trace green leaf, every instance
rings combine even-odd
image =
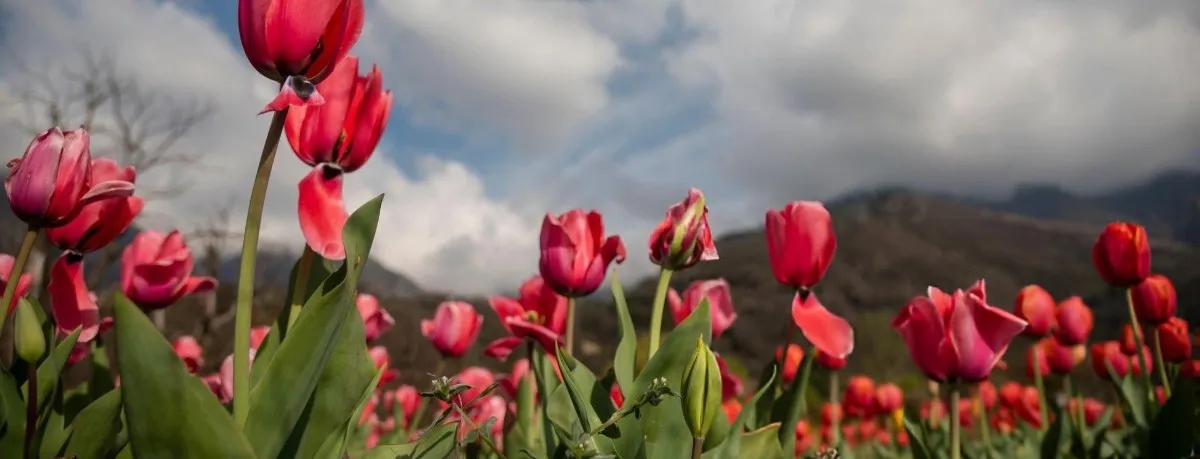
[[[777,394],[777,387],[782,384],[781,369],[777,360],[773,358],[763,369],[759,376],[758,386],[763,395],[755,402],[746,405],[742,410],[749,409],[755,415],[747,420],[747,428],[756,429],[768,425],[772,420],[772,415],[777,404],[778,396],[783,394]]]
[[[563,376],[563,382],[576,418],[585,432],[590,432],[593,426],[598,425],[602,422],[591,408],[589,401],[593,387],[596,383],[596,379],[593,373],[566,353],[561,347],[556,354],[557,361]],[[584,381],[577,382],[575,373],[579,373],[580,378]],[[581,383],[586,387],[586,391],[581,387]]]
[[[343,230],[343,237],[346,253],[346,263],[323,283],[318,292],[307,301],[294,325],[293,333],[305,339],[283,340],[261,379],[252,389],[248,419],[245,429],[246,438],[250,441],[256,456],[262,458],[274,458],[279,454],[305,411],[336,344],[336,340],[348,318],[357,313],[355,302],[357,280],[367,260],[377,225],[382,199],[382,195],[367,202],[350,216]],[[355,401],[359,393],[354,393]]]
[[[1141,427],[1148,427],[1149,423],[1148,418],[1147,388],[1139,381],[1131,377],[1134,374],[1131,372],[1122,378],[1117,375],[1111,365],[1106,363],[1113,382],[1117,382],[1118,394],[1120,397],[1130,409],[1130,414],[1135,425]]]
[[[637,348],[637,335],[629,311],[623,290],[618,278],[615,267],[610,273],[611,287],[621,335],[614,355],[613,370],[618,384],[625,400],[632,400],[640,394],[634,392],[635,380],[635,371]]]
[[[4,370],[0,368],[0,405],[3,409],[3,426],[0,431],[0,457],[22,457],[25,428],[25,403],[20,394],[13,376]]]
[[[293,266],[290,272],[287,291],[283,307],[271,329],[256,352],[251,372],[251,381],[252,387],[258,383],[266,372],[266,370],[287,333],[292,301],[293,287],[297,281],[297,277],[300,261],[298,260]],[[312,296],[335,271],[332,262],[319,256],[315,256],[310,265],[305,293],[305,302],[312,298]]]
[[[912,422],[906,417],[904,421],[905,430],[909,438],[909,447],[912,453],[913,459],[935,459],[929,448],[924,434],[924,430]]]
[[[457,428],[457,423],[441,424],[429,430],[416,442],[400,445],[380,445],[366,452],[360,457],[354,459],[441,459],[452,457],[455,449]]]
[[[383,367],[376,369],[366,350],[365,330],[361,322],[351,320],[343,327],[351,333],[345,333],[340,341],[333,360],[327,365],[315,392],[309,427],[305,431],[322,432],[319,418],[336,419],[340,416],[343,420],[342,425],[330,435],[312,457],[321,458],[338,456],[356,439],[354,435],[360,419],[387,368]],[[357,401],[350,399],[356,387],[359,393]],[[302,447],[301,454],[289,457],[310,457]],[[312,434],[305,439],[317,437]]]
[[[744,458],[767,459],[783,459],[787,457],[778,439],[779,423],[774,423],[757,430],[741,434],[741,450]]]
[[[1195,433],[1198,424],[1197,413],[1197,388],[1195,382],[1186,378],[1180,378],[1173,388],[1172,396],[1160,410],[1154,420],[1153,425],[1149,433],[1148,457],[1159,458],[1181,458],[1191,456],[1196,439]]]
[[[124,413],[127,419],[130,445],[135,457],[186,459],[232,458],[255,459],[253,452],[231,417],[221,405],[204,382],[189,373],[170,345],[146,316],[121,293],[117,293],[114,307],[117,360],[120,371]]]
[[[62,340],[39,366],[37,372],[37,400],[42,401],[48,400],[57,386],[62,371],[75,345],[81,330],[78,326],[74,331]],[[29,391],[28,382],[22,388],[22,394],[28,398]]]
[[[65,411],[62,391],[54,390],[53,403],[49,404],[51,409],[42,417],[42,424],[38,433],[37,446],[41,457],[59,457],[68,434],[65,425]]]
[[[547,405],[551,402],[554,391],[559,387],[560,383],[554,367],[545,352],[534,350],[531,361],[531,371],[534,375],[538,394],[550,394],[549,396],[543,395],[543,404]],[[558,438],[554,431],[554,427],[549,417],[549,409],[543,406],[542,413],[542,437],[544,441],[546,451],[556,451],[558,443]]]
[[[1055,421],[1051,424],[1043,438],[1040,447],[1041,458],[1046,459],[1058,459],[1062,453],[1064,443],[1069,441],[1071,434],[1070,415],[1063,412],[1062,407],[1055,407],[1053,414]]]
[[[121,389],[115,389],[98,398],[79,413],[69,427],[65,451],[67,457],[75,456],[81,458],[102,457],[108,453],[121,426],[120,417],[122,404]]]
[[[741,455],[742,434],[746,426],[754,416],[753,410],[743,409],[735,419],[725,436],[726,440],[720,443],[718,447],[704,454],[714,459],[736,459],[747,456]],[[772,382],[775,378],[774,366],[770,365],[771,371],[746,406],[753,406],[773,390]]]

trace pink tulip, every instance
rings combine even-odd
[[[569,297],[580,297],[593,293],[602,283],[609,265],[613,262],[622,263],[626,255],[625,247],[619,236],[604,236],[603,216],[594,210],[586,213],[578,208],[558,216],[546,214],[541,227],[539,272],[547,284],[559,294]]]
[[[892,324],[906,342],[912,359],[930,379],[941,382],[955,380],[978,382],[986,379],[1003,356],[1011,341],[1025,329],[1027,323],[1014,315],[986,303],[985,283],[981,280],[966,292],[959,290],[949,295],[934,287],[928,288],[928,296],[916,297],[898,313]]]
[[[134,186],[131,182],[116,180],[93,182],[90,171],[92,166],[88,134],[83,128],[65,132],[55,127],[37,135],[28,147],[22,157],[8,162],[9,172],[4,184],[12,212],[24,222],[34,228],[52,228],[64,225],[73,219],[86,204],[106,199],[133,195]]]
[[[220,392],[217,397],[224,403],[227,403],[232,400],[234,395],[233,388],[233,356],[231,353],[223,362],[219,369],[219,376],[220,382],[219,386]],[[253,348],[249,350],[249,360],[252,365],[256,355],[257,349]]]
[[[147,230],[138,234],[122,254],[121,287],[126,296],[145,311],[161,309],[171,305],[187,294],[204,293],[215,289],[217,282],[214,278],[192,276],[194,259],[180,232],[176,230],[165,235],[154,230]]]
[[[369,353],[377,369],[385,368],[385,366],[390,366],[390,357],[386,347],[382,346],[375,346],[369,349]],[[382,387],[398,378],[399,374],[398,370],[389,367],[384,372],[379,381],[378,386]]]
[[[46,237],[54,245],[63,250],[84,253],[89,253],[100,249],[117,239],[126,230],[143,208],[143,199],[134,195],[126,197],[115,197],[83,205],[75,217],[61,227],[46,228]],[[92,161],[90,172],[90,183],[117,182],[135,183],[136,173],[132,166],[122,167],[111,159],[103,158]]]
[[[52,313],[58,331],[63,334],[69,334],[77,328],[81,329],[77,342],[89,343],[99,334],[100,317],[96,297],[87,287],[83,272],[83,260],[80,255],[65,251],[53,264],[47,289],[50,295]]]
[[[251,349],[257,350],[261,345],[271,330],[271,326],[259,326],[251,329],[250,334],[250,345]]]
[[[809,289],[820,282],[832,261],[837,247],[837,242],[830,214],[820,202],[806,201],[793,201],[780,210],[769,210],[766,215],[766,235],[768,246],[768,253],[773,274],[779,283],[801,290]]]
[[[13,298],[8,308],[8,314],[12,314],[18,299],[24,297],[28,294],[31,287],[33,278],[31,273],[26,273],[21,275]],[[6,287],[9,282],[15,260],[12,256],[5,254],[0,254],[0,291]]]
[[[845,319],[832,313],[820,303],[815,294],[798,292],[793,298],[792,315],[794,322],[806,339],[816,347],[818,351],[838,359],[844,359],[854,351],[854,330]]]
[[[567,299],[554,291],[542,277],[535,275],[524,282],[520,289],[518,299],[503,297],[489,297],[488,302],[500,319],[501,323],[512,336],[493,341],[484,350],[485,355],[503,360],[527,337],[540,344],[546,352],[555,355],[566,327]]]
[[[191,374],[196,374],[203,365],[203,349],[195,338],[191,336],[182,336],[174,341],[173,346],[174,351],[185,364]]]
[[[717,355],[716,360],[720,372],[722,385],[722,400],[725,401],[732,399],[736,399],[741,397],[744,390],[744,383],[740,377],[730,371],[724,359]]]
[[[95,341],[87,342],[77,341],[68,357],[67,366],[72,366],[91,356],[95,345]],[[110,330],[113,326],[113,319],[110,317],[105,317],[99,323],[97,336]]]
[[[516,399],[521,381],[529,374],[530,366],[528,359],[521,359],[513,363],[511,374],[505,374],[497,375],[497,381],[502,392],[512,399]]]
[[[482,325],[483,318],[470,303],[458,301],[448,301],[440,304],[437,308],[433,320],[423,320],[420,325],[422,333],[444,357],[460,358],[471,346],[475,342]]]
[[[712,327],[712,339],[718,338],[730,327],[737,317],[733,307],[729,285],[723,278],[692,282],[685,291],[682,298],[674,289],[668,291],[668,305],[676,325],[680,324],[691,312],[698,308],[702,300],[707,299],[709,303]]]
[[[480,401],[475,399],[485,388],[495,382],[495,376],[491,371],[481,367],[474,366],[463,369],[459,374],[452,378],[453,384],[464,384],[471,387],[455,397],[457,403],[468,409],[472,407],[476,403]]]
[[[690,267],[701,261],[707,261],[719,259],[708,222],[708,211],[703,193],[696,188],[692,188],[685,199],[671,206],[668,210],[665,217],[651,233],[648,244],[651,262],[667,269],[680,270]]]
[[[394,326],[395,321],[391,315],[382,307],[374,296],[369,294],[359,294],[356,301],[357,308],[363,321],[366,332],[366,341],[373,341],[389,330]]]
[[[393,400],[401,409],[403,426],[407,428],[415,421],[421,421],[413,419],[420,403],[421,397],[416,387],[409,385],[402,385],[393,391]]]
[[[229,403],[232,399],[231,395],[233,391],[229,390],[227,391],[223,386],[224,382],[220,373],[214,373],[201,378],[213,394],[223,404]]]
[[[475,426],[483,428],[489,419],[495,418],[495,422],[492,424],[490,432],[480,432],[481,435],[490,434],[496,444],[503,444],[503,432],[505,419],[508,412],[508,405],[502,396],[495,395],[490,395],[483,400],[476,404],[473,410],[469,413]],[[469,427],[461,428],[460,432],[463,436],[469,431]]]

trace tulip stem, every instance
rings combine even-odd
[[[960,401],[960,389],[958,384],[952,384],[950,388],[950,402],[947,408],[950,416],[951,452],[951,459],[961,459],[961,435],[960,410],[958,408]]]
[[[1045,388],[1044,377],[1041,372],[1041,346],[1035,344],[1033,348],[1033,369],[1035,386],[1039,395],[1039,409],[1040,429],[1043,433],[1047,431],[1049,425],[1048,408],[1048,402],[1049,398]]]
[[[286,330],[290,330],[296,321],[301,310],[307,299],[307,286],[313,260],[316,254],[307,244],[305,244],[297,268],[295,282],[292,287],[290,306]]]
[[[1146,387],[1148,399],[1151,407],[1157,407],[1157,402],[1154,389],[1148,369],[1147,362],[1144,351],[1144,345],[1142,332],[1134,306],[1132,295],[1132,287],[1126,290],[1126,299],[1130,322],[1135,342],[1136,349],[1141,376]]]
[[[416,410],[414,412],[412,419],[409,421],[407,434],[410,437],[416,427],[420,425],[423,421],[424,414],[426,410],[429,398],[427,397],[420,397]],[[441,378],[445,366],[445,362],[443,359],[439,359],[435,365],[434,375]]]
[[[839,401],[839,380],[837,371],[830,371],[829,378],[829,399],[831,403],[838,407],[837,411],[831,410],[831,434],[832,436],[831,447],[837,449],[841,440],[840,435],[841,407]]]
[[[478,425],[465,411],[459,403],[453,403],[453,407],[457,412],[461,419],[465,420],[473,430],[477,431],[477,437],[500,459],[508,459],[500,448],[494,443],[492,432],[483,432]]]
[[[273,114],[265,139],[258,167],[251,191],[245,223],[237,294],[234,337],[234,358],[233,379],[234,391],[233,408],[235,420],[239,428],[244,428],[248,418],[250,405],[250,364],[249,359],[251,318],[253,303],[257,252],[266,194],[277,148],[280,142],[287,113],[286,108]]]
[[[805,358],[799,379],[793,381],[793,397],[790,401],[791,404],[788,409],[787,416],[784,420],[783,427],[779,431],[779,435],[784,451],[794,451],[796,438],[795,431],[797,423],[807,410],[807,391],[813,365],[817,351],[815,345]]]
[[[693,439],[692,446],[692,450],[691,459],[701,459],[703,451],[704,437],[697,437]]]
[[[787,320],[787,328],[785,334],[785,340],[783,344],[782,350],[777,357],[776,364],[780,375],[784,374],[786,368],[789,350],[792,343],[794,329],[796,328],[794,320]],[[783,377],[774,379],[774,395],[776,399],[783,393]]]
[[[990,449],[991,443],[989,420],[987,416],[986,407],[983,400],[982,393],[977,384],[973,403],[974,411],[976,412],[980,428],[981,440],[986,449]]]
[[[1172,393],[1172,389],[1163,356],[1161,344],[1161,336],[1158,327],[1154,327],[1153,331],[1154,347],[1154,356],[1155,362],[1164,391],[1164,395],[1169,399]]]
[[[24,456],[28,459],[36,459],[36,455],[32,449],[34,441],[34,437],[37,431],[38,414],[37,401],[37,369],[33,367],[28,376],[28,393],[25,434],[24,443]],[[31,365],[37,362],[31,362]]]
[[[575,330],[576,306],[576,298],[570,297],[567,302],[567,316],[565,336],[565,346],[568,356],[573,355]]]
[[[657,287],[652,307],[650,328],[649,347],[647,357],[647,362],[652,358],[659,348],[663,311],[673,271],[664,267],[660,271]]]
[[[16,258],[10,272],[3,292],[3,296],[0,305],[4,305],[5,313],[0,315],[0,331],[5,325],[7,317],[12,309],[11,307],[20,279],[24,272],[28,258],[35,244],[36,238],[39,233],[38,229],[31,226],[27,230]]]

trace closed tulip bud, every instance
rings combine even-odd
[[[1058,307],[1056,315],[1057,326],[1054,335],[1060,344],[1066,346],[1072,346],[1086,343],[1094,325],[1094,318],[1091,309],[1076,295],[1063,301]]]
[[[1045,339],[1039,344],[1050,371],[1059,375],[1066,375],[1071,373],[1075,367],[1086,358],[1087,351],[1084,345],[1064,346],[1054,339]]]
[[[23,298],[18,301],[18,305],[15,312],[14,327],[14,345],[17,355],[23,360],[31,364],[36,363],[45,354],[47,343],[40,323],[31,303]]]
[[[1132,223],[1116,222],[1107,225],[1093,246],[1092,258],[1094,266],[1101,278],[1111,285],[1119,287],[1133,287],[1150,276],[1151,258],[1150,248],[1145,230],[1142,226]]]
[[[703,438],[710,428],[716,417],[722,411],[721,404],[722,391],[720,371],[714,355],[702,339],[698,339],[696,348],[684,370],[683,374],[681,395],[684,417],[694,438]]]
[[[1055,312],[1056,304],[1054,298],[1044,289],[1037,285],[1028,285],[1020,290],[1015,301],[1014,315],[1029,323],[1023,332],[1025,336],[1040,338],[1048,336],[1053,332],[1055,324]]]
[[[1100,379],[1107,381],[1112,380],[1109,370],[1110,365],[1118,378],[1122,378],[1131,373],[1138,375],[1143,374],[1139,359],[1136,355],[1132,356],[1127,355],[1122,352],[1120,343],[1116,341],[1107,341],[1092,344],[1089,353],[1093,370]],[[1148,347],[1143,347],[1141,351],[1148,367],[1146,371],[1153,371],[1153,360]]]
[[[1026,358],[1026,376],[1031,379],[1035,378],[1038,375],[1047,376],[1051,370],[1044,347],[1040,342],[1028,348]]]
[[[692,266],[701,261],[717,260],[718,255],[708,222],[708,211],[703,193],[699,189],[692,188],[685,199],[671,206],[663,219],[650,235],[648,244],[651,262],[664,268],[674,270],[681,270]]]
[[[771,210],[766,213],[765,224],[769,258],[774,276],[779,283],[801,290],[808,289],[818,284],[824,276],[836,252],[837,242],[830,214],[821,202],[795,201],[788,204],[781,210]]]
[[[1174,363],[1180,363],[1189,360],[1191,356],[1192,346],[1189,333],[1188,323],[1182,319],[1177,317],[1171,317],[1169,320],[1157,326],[1156,331],[1160,346],[1162,355],[1164,361]]]
[[[848,381],[845,392],[843,396],[842,405],[846,415],[851,417],[866,418],[874,415],[876,410],[876,386],[874,381],[869,377],[860,375],[851,377]],[[885,394],[885,396],[890,396],[895,394]]]
[[[875,403],[877,409],[880,414],[888,413],[892,413],[902,408],[904,399],[903,391],[896,385],[892,383],[886,383],[876,388]]]
[[[599,212],[575,209],[561,215],[546,214],[541,225],[539,271],[546,284],[559,294],[571,298],[585,296],[597,290],[602,283],[611,262],[623,263],[627,251],[619,236],[605,236],[603,218]]]
[[[1137,318],[1141,321],[1154,325],[1162,324],[1175,315],[1177,306],[1177,300],[1176,291],[1171,281],[1165,276],[1158,274],[1153,274],[1129,290]]]
[[[57,128],[53,128],[37,135],[21,158],[8,162],[9,173],[5,181],[5,188],[12,211],[20,219],[33,228],[52,228],[62,226],[71,221],[86,204],[115,197],[130,196],[133,192],[134,184],[121,180],[110,180],[94,182],[91,178],[92,161],[90,154],[88,133],[83,129],[64,132]]]

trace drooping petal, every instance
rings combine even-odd
[[[539,343],[544,350],[552,356],[557,354],[557,348],[563,344],[561,335],[557,334],[545,327],[523,321],[510,320],[509,327],[515,336],[523,338],[527,337],[532,338]]]
[[[299,218],[301,230],[309,247],[324,258],[332,260],[341,260],[345,258],[345,251],[342,239],[342,231],[349,216],[345,209],[342,197],[342,185],[343,175],[339,169],[329,164],[319,164],[299,182]]]
[[[281,111],[292,106],[308,106],[313,107],[322,105],[326,102],[324,98],[312,83],[299,77],[288,76],[279,92],[258,114]]]
[[[798,292],[793,300],[792,313],[793,319],[807,340],[813,344],[819,351],[838,358],[844,358],[853,352],[854,346],[854,330],[846,320],[827,310],[817,299],[815,294],[808,295],[807,299],[801,300],[801,296]]]
[[[59,333],[68,334],[78,328],[82,328],[77,342],[83,343],[92,341],[98,333],[100,323],[99,310],[84,280],[82,260],[73,254],[65,253],[55,261],[51,269],[49,284],[47,288],[51,298],[51,308]]]
[[[522,344],[523,339],[513,336],[501,338],[496,340],[487,345],[483,351],[484,355],[497,359],[504,362],[508,357],[516,348]]]
[[[525,310],[517,300],[511,298],[495,296],[497,297],[489,297],[487,301],[500,319],[500,321],[511,334],[511,329],[508,329],[507,323],[510,318],[520,318],[525,314]]]

